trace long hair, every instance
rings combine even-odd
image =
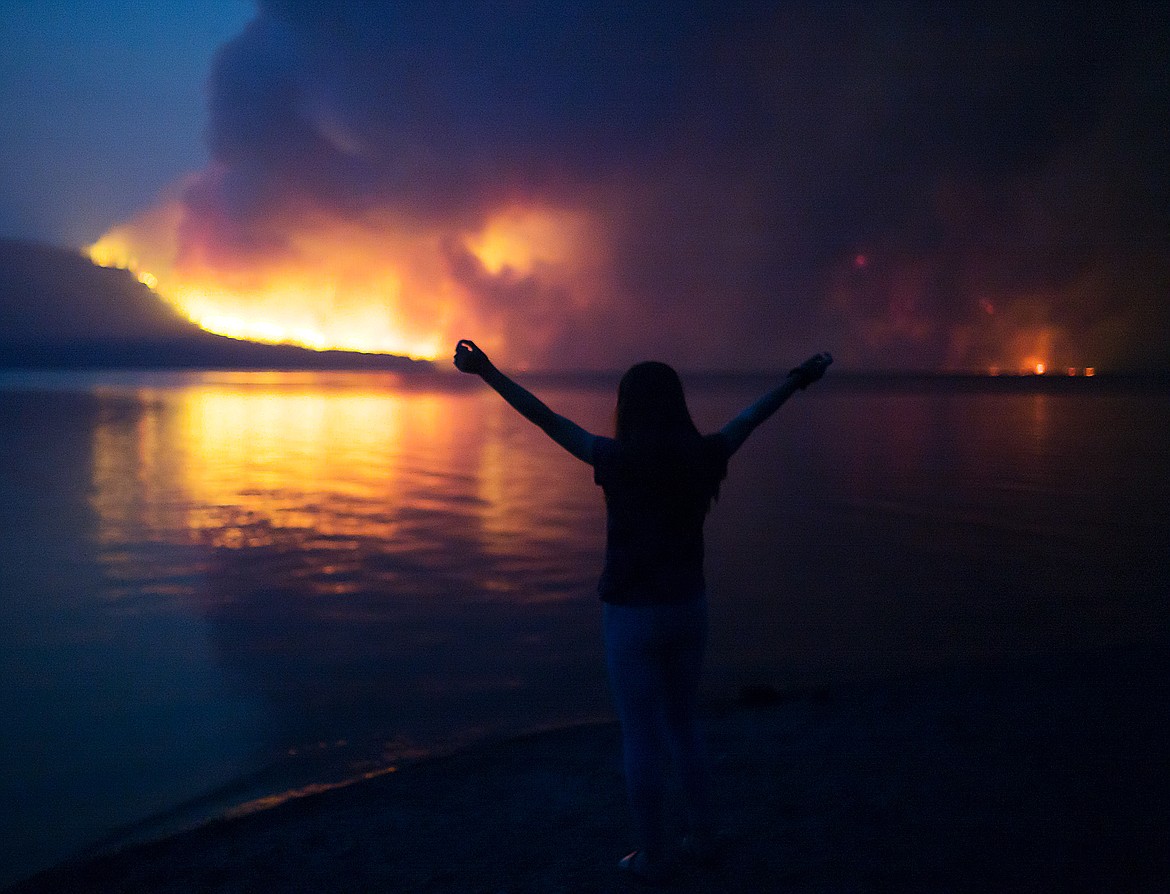
[[[640,487],[657,491],[667,503],[698,499],[704,511],[718,495],[720,482],[726,470],[725,466],[699,481],[686,471],[712,466],[708,456],[711,448],[700,434],[691,417],[680,378],[672,366],[656,361],[645,361],[632,366],[620,380],[615,415],[615,434],[617,441],[630,449],[633,466],[630,470],[640,481]]]
[[[672,439],[681,439],[684,443],[698,438],[699,434],[688,409],[681,381],[676,371],[667,364],[656,361],[645,361],[632,366],[620,380],[615,415],[615,434],[618,441],[628,444],[663,444]]]

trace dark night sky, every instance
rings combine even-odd
[[[249,0],[201,0],[197,3],[131,4],[102,0],[8,0],[0,6],[0,149],[0,237],[27,238],[74,246],[93,241],[109,226],[150,204],[168,183],[208,162],[203,133],[207,113],[205,83],[217,48],[241,30],[255,13]]]
[[[310,219],[362,227],[391,216],[397,226],[444,234],[438,264],[509,361],[536,366],[611,367],[652,353],[686,366],[775,368],[796,355],[829,347],[851,368],[983,368],[1039,356],[1054,365],[1165,366],[1170,355],[1170,52],[1166,4],[621,3],[307,2],[268,0],[253,7],[227,1],[124,12],[114,3],[5,4],[0,85],[0,148],[9,159],[0,173],[0,235],[81,245],[171,192],[186,211],[178,255],[229,267],[289,254]],[[552,266],[492,271],[466,245],[502,207],[564,208],[586,216],[604,259],[568,274]]]

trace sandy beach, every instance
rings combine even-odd
[[[924,674],[915,678],[787,692],[766,689],[708,706],[706,720],[723,838],[715,864],[698,867],[679,861],[668,891],[909,892],[1007,891],[1163,892],[1170,889],[1170,830],[1167,716],[1170,648],[1148,643]],[[348,891],[449,892],[597,892],[637,887],[614,868],[629,843],[616,725],[600,723],[482,744],[369,780],[41,874],[12,888],[11,892]]]

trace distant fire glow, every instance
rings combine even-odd
[[[587,253],[578,246],[595,246],[598,241],[585,214],[549,209],[507,208],[489,218],[475,231],[453,233],[435,226],[426,229],[389,215],[352,222],[320,216],[285,228],[280,251],[270,255],[215,253],[196,240],[184,242],[183,209],[176,203],[150,210],[131,223],[110,230],[85,251],[98,265],[127,269],[186,318],[208,332],[239,339],[325,350],[394,354],[435,360],[456,338],[492,325],[475,290],[531,278],[556,285],[562,293],[586,300],[583,289],[569,288]],[[462,257],[479,273],[456,275],[452,256]],[[484,335],[483,343],[492,346],[493,334]]]
[[[987,325],[984,334],[988,338],[983,350],[995,352],[981,369],[991,376],[1001,376],[1005,373],[1020,376],[1050,376],[1055,372],[1064,371],[1070,376],[1092,376],[1096,370],[1091,366],[1069,363],[1069,359],[1079,358],[1081,352],[1068,331],[1060,326],[1050,324],[1034,325],[1019,321],[1009,321],[995,309],[989,310],[990,303],[983,299],[978,306],[987,314],[983,318]]]

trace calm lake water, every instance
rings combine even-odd
[[[416,382],[369,373],[7,372],[0,379],[0,881],[11,881],[111,835],[152,834],[300,786],[334,782],[479,738],[608,715],[594,588],[603,549],[603,503],[588,468],[563,452],[476,382],[452,377]],[[1095,379],[987,383],[827,381],[790,401],[737,455],[707,530],[713,630],[706,685],[712,696],[732,695],[747,682],[785,687],[868,678],[1165,636],[1170,585],[1170,396],[1164,387],[1132,387]],[[615,381],[523,380],[554,407],[594,431],[609,432]],[[701,429],[715,429],[765,388],[763,380],[688,381],[692,409]]]

